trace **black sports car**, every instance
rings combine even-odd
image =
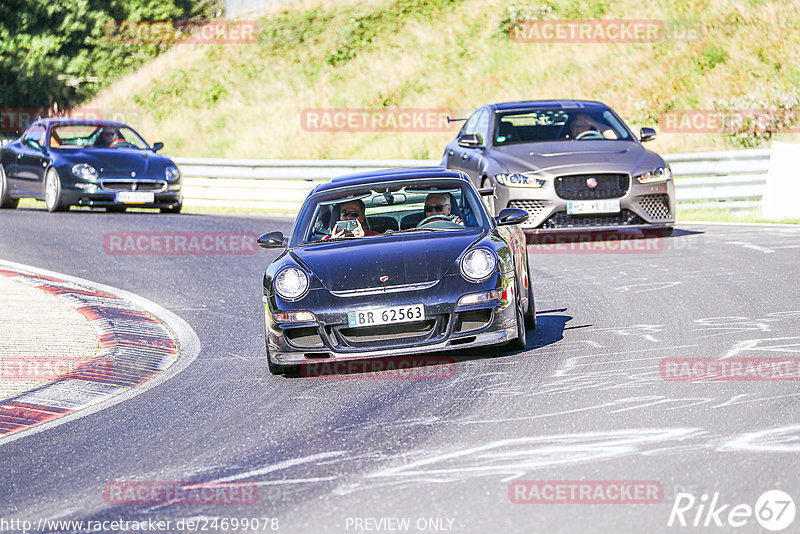
[[[518,225],[528,217],[523,209],[505,209],[492,219],[481,202],[477,191],[464,173],[438,168],[413,168],[348,175],[317,186],[305,200],[288,239],[279,232],[266,233],[258,240],[260,247],[285,249],[267,269],[263,281],[264,322],[268,365],[272,374],[299,372],[304,364],[410,354],[506,343],[521,350],[526,344],[526,327],[535,328],[535,311],[524,235]]]
[[[20,198],[30,197],[45,201],[48,211],[63,211],[74,205],[106,208],[110,211],[123,211],[129,207],[160,208],[161,212],[178,213],[182,207],[181,180],[179,169],[169,158],[155,153],[163,147],[162,142],[149,146],[139,134],[124,123],[56,118],[38,120],[29,126],[19,139],[0,148],[0,208],[16,208]]]

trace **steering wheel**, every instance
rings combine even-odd
[[[424,225],[437,220],[441,220],[451,222],[450,216],[442,214],[436,214],[427,217],[420,221],[416,226],[416,229]]]
[[[118,147],[116,146],[123,147],[129,147],[133,146],[133,145],[124,139],[116,139],[116,140],[112,142],[109,146],[109,148]]]
[[[592,129],[582,132],[575,137],[575,140],[579,140],[582,139],[587,136],[590,135],[594,138],[605,138],[602,133],[596,130]]]

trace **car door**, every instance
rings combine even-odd
[[[488,142],[488,135],[490,111],[484,107],[479,113],[475,122],[472,133],[477,134],[480,145],[476,147],[462,148],[462,154],[460,158],[461,164],[461,169],[468,174],[472,182],[478,187],[480,187],[481,171],[483,160]]]
[[[16,159],[15,180],[17,189],[32,193],[43,194],[44,190],[44,174],[49,161],[45,146],[45,127],[40,125],[34,125],[26,131],[22,138]]]

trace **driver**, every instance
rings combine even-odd
[[[378,233],[365,228],[366,223],[365,210],[365,204],[361,199],[351,200],[340,205],[340,221],[351,220],[356,220],[358,225],[352,232],[353,237],[358,237],[379,235]],[[337,233],[334,228],[333,233],[329,236],[324,237],[323,239],[333,239],[344,236],[346,232],[343,230]]]
[[[110,148],[119,143],[125,141],[119,135],[113,128],[103,128],[95,142],[95,147]]]
[[[431,193],[426,196],[424,211],[424,217],[426,218],[438,215],[443,215],[453,222],[462,225],[464,224],[461,218],[452,214],[452,207],[450,197],[450,195],[446,193]]]
[[[569,125],[569,138],[575,139],[582,133],[590,131],[595,131],[602,135],[603,127],[599,124],[589,115],[585,113],[577,113],[572,119]]]

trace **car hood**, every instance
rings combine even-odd
[[[86,163],[96,168],[101,178],[130,178],[135,171],[137,178],[164,178],[164,168],[171,163],[169,159],[147,150],[117,149],[94,149],[88,148],[75,153],[62,154],[66,160],[75,163]]]
[[[492,156],[505,167],[507,172],[536,172],[545,176],[554,176],[567,173],[594,172],[616,172],[636,174],[664,165],[662,158],[656,154],[645,149],[639,143],[630,141],[587,140],[583,141],[565,141],[522,144],[492,148]]]
[[[372,287],[404,285],[438,281],[454,268],[455,263],[464,251],[487,233],[481,229],[471,229],[466,231],[456,231],[426,232],[321,243],[295,248],[291,253],[295,260],[313,273],[329,291],[345,291]],[[379,279],[384,276],[388,277],[384,283]]]

